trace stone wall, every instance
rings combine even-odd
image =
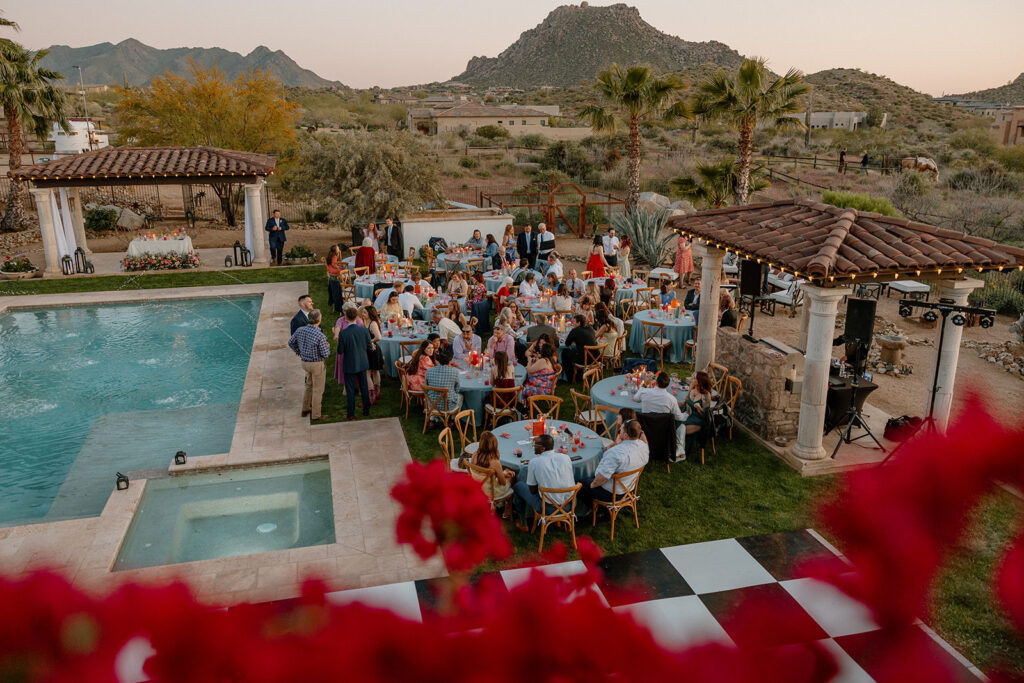
[[[742,424],[766,440],[773,440],[777,437],[793,438],[796,434],[800,407],[800,396],[787,390],[786,385],[791,372],[791,365],[785,355],[758,343],[752,343],[742,338],[741,334],[732,328],[719,328],[717,335],[716,362],[728,368],[730,375],[738,378],[742,383],[743,389],[736,404],[735,417]]]

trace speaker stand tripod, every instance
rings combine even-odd
[[[834,460],[838,452],[844,442],[848,444],[865,436],[869,436],[884,453],[886,449],[872,432],[861,412],[856,406],[856,399],[859,382],[855,373],[851,385],[853,389],[850,406],[842,421],[836,423],[830,431],[839,427],[840,437],[830,457]],[[856,423],[864,429],[865,433],[855,437],[850,436]]]

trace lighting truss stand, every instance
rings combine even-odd
[[[899,313],[901,317],[908,318],[912,316],[914,308],[928,309],[923,318],[928,322],[935,322],[941,317],[939,342],[936,352],[936,361],[928,413],[914,434],[907,438],[889,453],[878,465],[883,465],[917,434],[924,430],[929,434],[935,434],[938,430],[935,424],[934,413],[935,398],[938,390],[938,380],[944,342],[945,324],[952,314],[953,325],[962,326],[966,323],[966,315],[978,315],[980,327],[987,329],[994,324],[995,309],[956,305],[952,299],[944,298],[935,303],[904,298],[899,301]]]

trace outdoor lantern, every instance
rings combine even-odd
[[[227,267],[231,267],[233,264],[232,256],[228,255],[230,256],[225,256],[224,262],[224,266]]]
[[[252,252],[248,249],[243,247],[241,251],[242,257],[242,265],[248,267],[252,265]]]
[[[129,486],[129,480],[127,476],[117,471],[116,476],[116,490],[127,490]]]
[[[178,451],[174,457],[174,463],[177,465],[182,465],[186,464],[187,459],[185,451]]]
[[[74,257],[75,273],[85,273],[87,264],[85,253],[83,247],[77,247],[74,252]]]
[[[95,269],[94,265],[90,262],[87,261],[85,264],[85,272],[88,274],[93,274],[95,273]]]
[[[243,248],[241,242],[236,240],[233,246],[233,252],[234,264],[235,266],[242,265],[244,260],[242,253]]]
[[[61,270],[64,275],[70,275],[75,273],[74,263],[71,256],[66,255],[61,258]]]

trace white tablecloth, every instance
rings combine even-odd
[[[171,253],[185,254],[194,250],[192,242],[190,237],[186,236],[180,239],[156,240],[145,240],[138,238],[132,240],[128,245],[127,254],[130,257],[139,257],[145,254],[161,255]]]

